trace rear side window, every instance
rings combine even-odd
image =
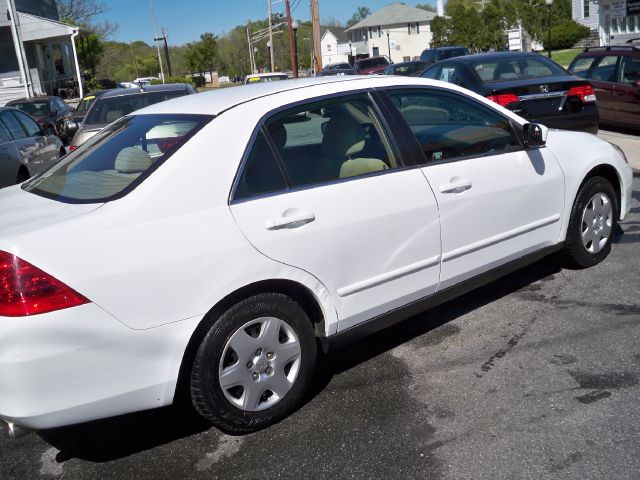
[[[587,78],[589,70],[591,67],[596,57],[583,57],[575,60],[569,70],[573,74],[582,78]]]
[[[12,139],[21,139],[27,137],[26,133],[18,121],[13,114],[9,111],[5,111],[0,114],[0,120],[4,125],[11,135]]]
[[[99,97],[95,102],[85,119],[85,124],[108,124],[134,111],[163,101],[182,96],[187,94],[186,90],[177,90],[175,91],[153,92],[148,93],[132,94],[109,98]]]
[[[625,56],[622,60],[622,64],[621,69],[622,73],[621,76],[621,82],[625,84],[633,84],[636,82],[640,81],[640,58],[634,57],[629,57]]]
[[[287,184],[276,159],[262,131],[260,131],[255,141],[237,185],[234,198],[241,199],[285,189]]]
[[[194,115],[168,115],[141,115],[124,118],[105,129],[45,172],[23,185],[25,190],[39,195],[69,203],[101,203],[121,197],[141,182],[163,162],[168,158],[201,128],[211,120],[212,116]]]
[[[33,137],[40,136],[41,134],[40,126],[30,117],[20,112],[14,112],[15,116],[19,119],[20,122],[24,127],[27,132],[28,136]]]

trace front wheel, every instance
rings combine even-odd
[[[270,293],[256,295],[242,301],[230,308],[213,324],[203,340],[196,354],[191,373],[191,393],[194,406],[202,416],[224,431],[232,433],[246,433],[258,430],[278,421],[292,412],[305,394],[314,370],[316,358],[316,344],[310,320],[299,304],[283,294]]]
[[[612,239],[617,223],[617,202],[615,192],[610,182],[605,178],[596,176],[587,180],[581,188],[574,203],[568,228],[564,251],[568,260],[573,267],[584,268],[592,266],[603,260],[610,252]]]

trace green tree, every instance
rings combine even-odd
[[[101,59],[105,49],[97,34],[93,33],[89,33],[80,37],[77,44],[78,61],[83,70],[87,70],[91,72],[92,76],[95,76],[97,67]]]
[[[450,22],[449,18],[437,16],[431,22],[431,28],[432,36],[431,47],[436,48],[448,45],[449,44],[450,28]]]
[[[418,4],[414,7],[435,13],[437,11],[435,7],[433,5],[425,3],[426,4]]]
[[[206,32],[200,35],[200,41],[188,44],[185,54],[185,64],[191,73],[212,72],[216,70],[217,38],[213,33]]]
[[[347,28],[351,27],[364,19],[371,14],[371,10],[367,7],[361,7],[357,7],[356,11],[353,15],[350,20],[348,20],[346,24]]]

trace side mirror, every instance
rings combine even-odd
[[[528,123],[523,126],[523,141],[526,148],[533,148],[540,147],[545,145],[548,131],[547,127],[533,123]]]

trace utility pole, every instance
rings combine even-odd
[[[273,35],[272,22],[272,0],[268,0],[268,27],[270,51],[270,64],[271,72],[275,72],[274,49]]]
[[[151,13],[154,32],[154,41],[156,42],[157,54],[160,70],[160,74],[162,78],[162,83],[165,84],[164,72],[161,58],[160,49],[159,45],[155,39],[157,38],[157,30],[155,14],[153,3],[153,0],[149,0],[150,2]]]
[[[291,66],[293,78],[298,78],[297,71],[297,67],[295,55],[295,50],[293,32],[292,21],[290,9],[290,4],[289,0],[285,0],[288,28],[289,36],[290,50]]]
[[[250,23],[249,21],[249,25],[247,28],[246,27],[249,52],[250,67],[251,71],[250,73],[255,73],[255,67],[253,55],[253,47],[251,38],[250,27]]]
[[[322,67],[322,59],[320,38],[320,34],[319,11],[318,0],[311,0],[312,27],[313,39],[313,45],[315,60],[315,72],[321,71]]]
[[[165,59],[167,64],[167,68],[169,76],[170,78],[172,75],[172,70],[169,55],[168,42],[168,38],[166,34],[165,29],[164,27],[161,28],[162,36],[160,37],[154,38],[154,41],[164,40],[164,45]]]
[[[136,74],[136,78],[139,78],[140,76],[139,74],[137,60],[134,51],[133,46],[131,41],[130,43],[131,51],[134,62],[134,65]]]

